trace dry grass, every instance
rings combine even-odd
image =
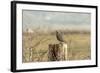
[[[56,37],[53,33],[52,35],[50,34],[44,34],[46,35],[42,34],[41,35],[29,34],[24,34],[23,32],[23,60],[24,64],[26,62],[43,62],[48,61],[48,45],[51,44],[59,43],[59,41],[57,41]],[[86,34],[76,33],[78,34],[74,33],[72,34],[64,34],[64,38],[67,42],[68,46],[68,60],[80,60],[91,59],[91,55],[90,42],[90,34],[88,34],[90,33]],[[29,59],[30,53],[29,49],[31,49],[32,54],[31,54],[32,56],[30,61]]]

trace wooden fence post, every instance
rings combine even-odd
[[[48,60],[51,61],[60,61],[67,60],[67,46],[66,48],[67,44],[63,43],[58,43],[60,44],[49,44],[48,55]]]
[[[32,62],[33,53],[33,49],[31,47],[29,50],[29,61]]]

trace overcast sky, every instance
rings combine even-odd
[[[82,13],[68,12],[59,12],[45,11],[39,11],[31,10],[33,11],[29,10],[23,10],[23,29],[29,28],[34,29],[38,28],[42,30],[47,29],[52,29],[50,30],[59,29],[90,29],[91,19],[90,21],[91,17],[91,14],[87,13]]]

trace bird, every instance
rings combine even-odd
[[[61,32],[57,31],[56,32],[56,37],[58,41],[62,42],[66,42],[63,38],[63,36]]]
[[[62,50],[63,54],[64,54],[63,59],[66,60],[68,59],[67,54],[68,54],[67,43],[64,39],[62,33],[60,31],[56,31],[56,37],[58,41],[59,41],[62,46]]]

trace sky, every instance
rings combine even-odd
[[[65,29],[84,29],[82,30],[90,29],[91,21],[91,14],[89,13],[83,13],[69,12],[62,12],[48,11],[42,11],[28,10],[23,10],[22,18],[23,22],[23,30],[27,30],[25,29],[30,28],[34,30],[36,29],[43,30],[48,31],[46,30],[50,30]]]

